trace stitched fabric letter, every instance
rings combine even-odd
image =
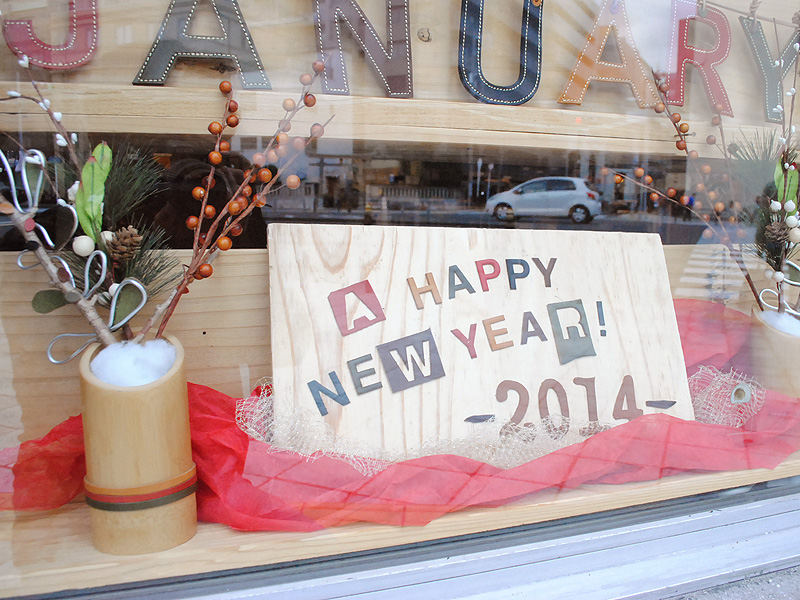
[[[87,63],[92,57],[97,47],[98,37],[98,9],[96,0],[70,0],[69,5],[69,31],[66,42],[60,46],[43,43],[35,34],[31,20],[7,20],[4,24],[4,35],[7,45],[15,54],[28,56],[30,63],[42,68],[54,70],[63,70],[75,68]]]
[[[718,104],[722,106],[721,114],[732,117],[733,113],[727,93],[715,67],[726,59],[729,53],[731,44],[731,34],[729,22],[723,13],[713,7],[706,7],[704,15],[698,14],[698,4],[693,0],[673,0],[672,11],[672,28],[670,48],[670,64],[672,68],[667,77],[669,89],[666,95],[670,103],[681,106],[684,104],[684,86],[686,66],[690,63],[700,71],[712,109]],[[691,22],[703,23],[715,31],[716,45],[708,50],[689,44],[689,29]]]
[[[322,80],[322,87],[326,93],[347,95],[350,91],[341,43],[342,25],[346,25],[351,35],[363,52],[370,66],[379,79],[387,95],[391,97],[413,97],[412,70],[408,0],[386,0],[387,15],[386,19],[387,33],[387,44],[383,43],[355,0],[315,0],[315,24],[318,52],[324,57],[326,65]]]
[[[493,84],[484,77],[481,63],[482,55],[484,0],[462,0],[459,42],[459,75],[466,90],[475,98],[485,103],[492,104],[519,105],[531,99],[537,91],[540,79],[541,65],[542,18],[543,0],[525,0],[523,8],[520,50],[520,64],[518,81],[508,86],[501,86]]]
[[[658,100],[653,84],[635,46],[627,16],[624,0],[604,0],[594,26],[576,63],[569,80],[559,99],[559,103],[572,104],[581,104],[589,84],[593,80],[616,82],[629,84],[640,108],[654,106]],[[619,64],[604,62],[601,58],[611,32],[615,33],[618,51],[621,60]]]
[[[740,22],[753,53],[760,71],[764,79],[765,91],[764,103],[766,120],[779,123],[783,121],[783,113],[775,108],[783,103],[783,80],[793,68],[799,54],[793,48],[794,44],[800,42],[800,30],[795,30],[780,55],[777,66],[771,54],[760,20],[755,22],[746,17],[740,17]]]
[[[200,0],[172,0],[157,36],[139,72],[132,83],[136,85],[163,85],[171,69],[177,60],[212,58],[233,60],[240,70],[243,87],[247,89],[272,89],[236,0],[209,0],[216,15],[224,35],[218,37],[189,35],[190,24]]]

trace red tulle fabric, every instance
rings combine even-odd
[[[398,463],[373,476],[362,475],[346,463],[322,456],[309,459],[291,452],[272,452],[267,444],[249,439],[235,424],[235,400],[210,388],[189,384],[193,454],[199,475],[198,504],[200,520],[224,523],[241,530],[284,530],[307,531],[359,521],[398,525],[423,525],[444,514],[471,506],[497,506],[545,489],[575,488],[583,484],[610,484],[657,479],[678,473],[773,468],[800,448],[800,402],[769,391],[763,410],[740,429],[682,420],[664,415],[647,415],[507,471],[463,457],[442,454]],[[43,510],[58,507],[80,494],[85,471],[80,417],[74,417],[55,427],[46,437],[0,452],[0,509]],[[747,352],[742,352],[751,326],[749,317],[710,302],[679,300],[675,304],[687,368],[690,375],[701,365],[746,370]]]

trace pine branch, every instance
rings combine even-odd
[[[161,229],[152,230],[140,226],[136,226],[142,236],[142,241],[134,257],[125,264],[125,272],[124,276],[136,279],[146,288],[149,298],[155,298],[162,294],[168,289],[178,284],[181,274],[178,270],[181,261],[166,245],[167,234]]]
[[[146,155],[139,150],[129,145],[123,145],[120,149],[115,149],[111,170],[105,184],[104,215],[104,220],[109,227],[114,228],[118,227],[120,223],[129,218],[131,214],[149,198],[158,191],[163,172],[163,168],[151,157]]]

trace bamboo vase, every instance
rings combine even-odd
[[[85,482],[86,498],[90,508],[93,545],[100,551],[112,554],[142,554],[160,551],[180,545],[193,537],[196,532],[195,466],[192,460],[189,423],[188,398],[183,346],[171,336],[168,340],[176,349],[176,359],[171,369],[159,380],[142,386],[122,387],[101,382],[91,371],[90,362],[100,349],[99,345],[91,346],[79,362],[83,401],[83,419],[87,474]]]
[[[798,357],[800,357],[800,337],[779,330],[764,321],[760,310],[756,308],[752,309],[753,323],[750,341],[751,369],[753,378],[764,387],[795,398],[800,398],[800,368],[798,368]]]

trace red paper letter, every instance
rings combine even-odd
[[[475,263],[479,279],[481,283],[481,287],[484,292],[488,292],[488,280],[493,279],[498,277],[500,273],[500,267],[498,262],[493,259],[476,260]],[[491,271],[487,272],[485,266],[491,266]]]
[[[330,293],[328,299],[338,327],[343,337],[361,330],[386,319],[383,309],[369,281],[365,280]],[[364,306],[373,314],[372,318],[363,315],[354,319],[351,327],[349,322],[346,299],[349,294],[353,294],[359,302],[358,306]]]

